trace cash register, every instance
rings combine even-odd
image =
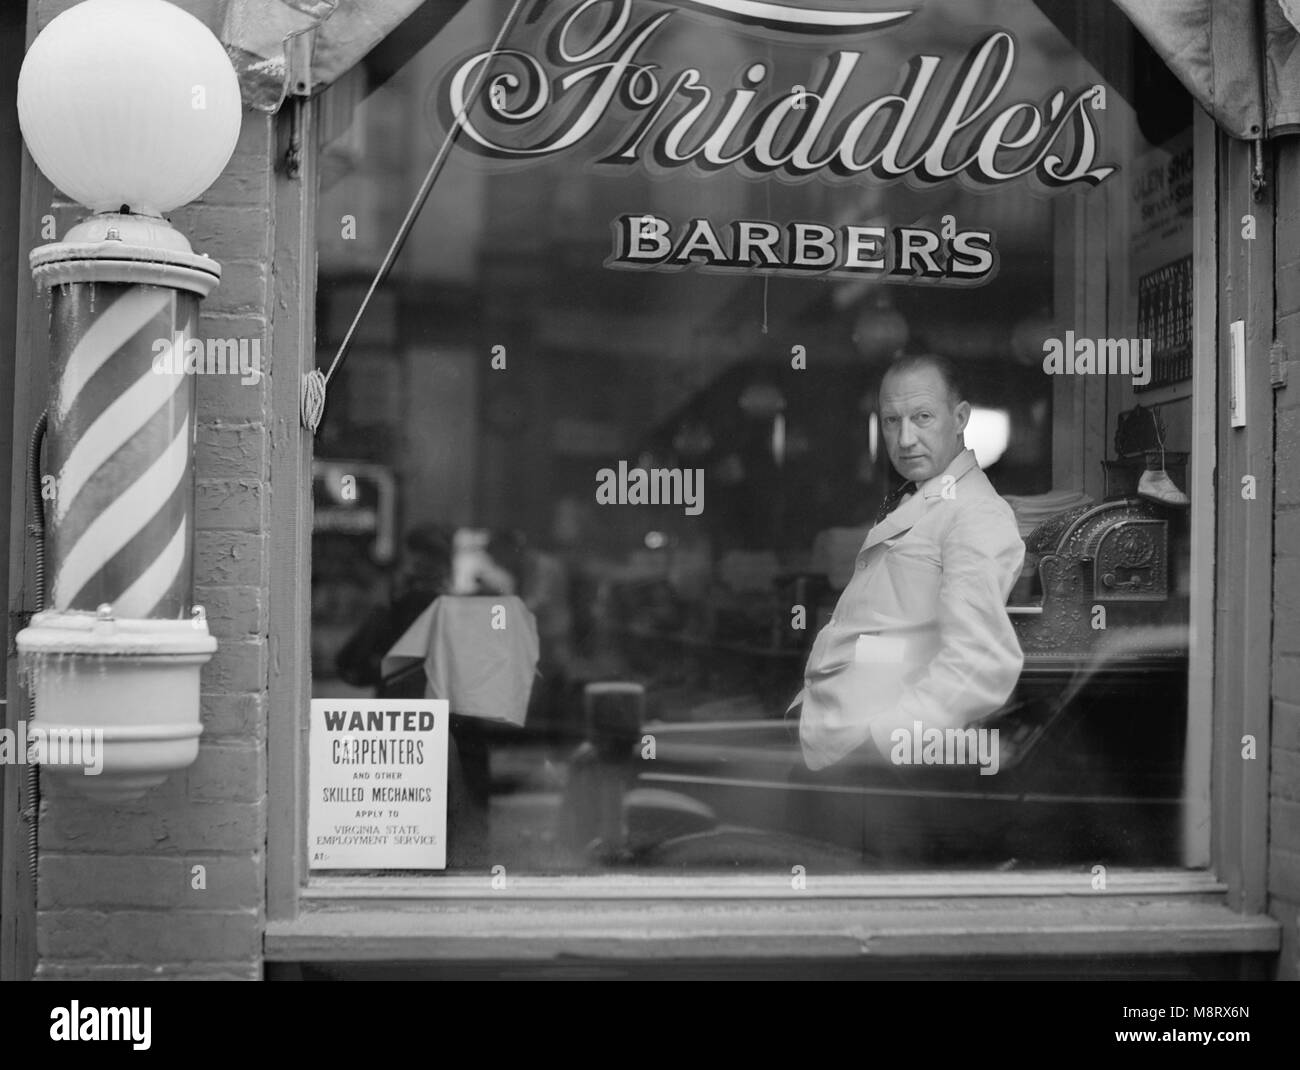
[[[1156,459],[1141,455],[1105,461],[1105,500],[1079,505],[1042,521],[1026,538],[1025,583],[1019,584],[1007,606],[1026,658],[1026,666],[1095,659],[1101,651],[1114,658],[1142,661],[1186,654],[1188,610],[1188,549],[1186,509],[1138,496],[1139,479]],[[1186,486],[1186,453],[1164,452],[1160,460],[1174,486]]]

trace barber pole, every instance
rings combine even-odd
[[[185,360],[156,363],[160,351],[197,342],[198,302],[216,286],[222,270],[169,223],[166,214],[196,199],[218,179],[234,153],[242,122],[241,84],[224,46],[203,21],[165,0],[83,0],[54,17],[30,44],[18,75],[17,108],[22,135],[34,161],[53,186],[89,212],[58,241],[32,249],[29,259],[36,286],[50,295],[50,392],[45,421],[33,431],[31,486],[41,488],[30,506],[43,522],[32,529],[48,550],[50,585],[36,583],[36,613],[14,639],[32,705],[32,723],[42,729],[87,733],[103,741],[103,768],[74,770],[43,763],[61,786],[110,802],[136,797],[197,760],[201,732],[200,673],[218,646],[193,598],[195,385]],[[25,805],[35,810],[40,781],[31,776]]]
[[[154,340],[195,335],[199,300],[195,293],[158,286],[83,281],[54,286],[51,334],[54,356],[48,470],[55,475],[53,507],[49,514],[50,546],[55,565],[51,595],[52,609],[93,611],[107,603],[120,617],[177,619],[188,617],[192,574],[192,485],[194,377],[153,370]]]
[[[217,263],[192,252],[185,238],[157,218],[102,212],[72,228],[64,241],[36,248],[30,256],[35,281],[50,294],[51,390],[45,472],[53,477],[53,501],[45,503],[51,576],[50,603],[17,638],[37,700],[35,719],[41,726],[101,732],[105,773],[79,786],[83,792],[114,801],[133,797],[195,759],[201,727],[198,708],[198,672],[216,647],[201,613],[192,616],[195,382],[181,360],[155,361],[158,340],[182,347],[197,334],[200,301],[221,277]]]
[[[180,362],[168,361],[161,372],[155,366],[156,341],[195,337],[199,299],[216,286],[221,270],[212,259],[194,254],[183,237],[161,221],[106,212],[73,228],[63,242],[42,246],[31,253],[34,279],[51,293],[51,394],[47,472],[54,475],[53,508],[47,512],[53,568],[52,610],[95,612],[107,604],[115,617],[177,620],[188,617],[192,578],[194,379],[182,373]]]

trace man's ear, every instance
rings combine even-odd
[[[971,411],[971,404],[967,401],[963,400],[956,405],[954,409],[954,414],[957,430],[959,434],[963,433],[968,423]]]

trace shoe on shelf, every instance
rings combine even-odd
[[[1137,491],[1138,496],[1167,506],[1184,507],[1190,504],[1190,498],[1175,485],[1164,469],[1143,471],[1138,484]]]

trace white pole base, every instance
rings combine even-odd
[[[18,759],[39,762],[58,783],[57,790],[109,801],[133,800],[196,760],[202,728],[200,714],[200,671],[218,646],[202,620],[182,621],[115,619],[89,613],[48,611],[36,614],[16,638],[20,659],[20,675],[35,698],[35,716],[22,734]]]

